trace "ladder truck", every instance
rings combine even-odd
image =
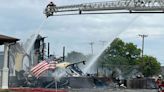
[[[112,1],[96,2],[89,3],[86,3],[70,5],[57,6],[52,2],[49,3],[51,4],[48,4],[44,11],[44,13],[47,17],[52,16],[59,16],[63,14],[63,13],[76,14],[74,15],[81,14],[102,14],[107,13],[111,14],[116,13],[164,13],[164,0],[116,0]]]

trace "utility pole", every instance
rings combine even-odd
[[[104,44],[108,42],[106,41],[102,40],[100,41],[102,44],[102,46],[106,45]]]
[[[65,46],[63,46],[63,61],[65,61]]]
[[[91,53],[93,56],[93,46],[94,42],[91,42],[89,43],[91,47]]]
[[[143,60],[144,50],[144,41],[145,37],[148,37],[148,35],[143,34],[139,34],[139,35],[142,39],[142,58]]]

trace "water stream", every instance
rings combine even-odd
[[[112,41],[116,38],[123,32],[127,30],[135,21],[138,17],[138,15],[133,18],[127,23],[126,22],[127,25],[123,27],[116,31],[112,31],[115,32],[114,35],[110,35],[111,37],[111,38],[108,42],[104,47],[105,48],[101,49],[102,50],[89,61],[88,60],[88,65],[87,63],[83,71],[86,75],[86,73],[91,73],[92,70],[90,69],[94,67],[93,66],[97,61],[97,60],[101,55],[110,45]]]
[[[46,21],[45,19],[39,26],[35,32],[37,32],[33,34],[30,39],[28,39],[24,45],[24,48],[27,54],[30,54],[30,52],[37,38],[37,37],[39,34],[41,30],[40,30],[45,23]]]
[[[39,26],[36,30],[34,34],[28,39],[27,40],[24,44],[23,47],[25,51],[26,54],[29,55],[30,55],[30,53],[38,36],[40,32],[40,30],[45,23],[46,22],[46,18]],[[23,60],[23,68],[26,70],[27,67],[30,67],[30,62],[33,63],[33,60],[30,61],[29,58],[25,57]]]

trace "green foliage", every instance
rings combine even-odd
[[[144,57],[139,59],[137,63],[137,64],[141,66],[140,69],[145,76],[150,76],[155,75],[160,73],[160,64],[155,57],[145,55]]]
[[[100,62],[104,64],[104,66],[109,65],[135,65],[137,59],[139,58],[141,50],[137,48],[137,46],[132,43],[126,43],[121,40],[122,39],[117,38],[111,43],[110,48],[109,46],[101,56],[99,59]]]
[[[141,54],[141,49],[137,48],[137,46],[132,43],[126,43],[121,40],[122,39],[116,38],[111,44],[104,52],[100,57],[98,60],[99,62],[100,67],[113,68],[117,67],[121,69],[122,70],[126,71],[126,67],[125,67],[121,68],[121,66],[127,66],[127,67],[132,66],[139,66],[142,73],[146,76],[155,75],[153,74],[158,74],[160,71],[160,62],[159,64],[155,57],[149,56],[144,56],[144,59],[142,64],[142,60],[140,56]]]

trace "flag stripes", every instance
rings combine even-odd
[[[31,71],[35,71],[39,68],[42,67],[43,64],[48,63],[45,61],[43,61],[41,62],[31,69]]]
[[[34,70],[33,67],[31,71],[35,76],[37,72],[41,69],[47,65],[49,64],[45,61],[43,61],[41,62],[34,67]]]
[[[35,66],[31,69],[32,74],[36,77],[39,78],[42,73],[47,70],[51,69],[55,69],[56,68],[56,64],[51,64],[46,61],[43,61],[41,62]]]
[[[55,64],[49,64],[45,66],[36,73],[36,77],[38,77],[45,71],[51,69],[55,69]]]

